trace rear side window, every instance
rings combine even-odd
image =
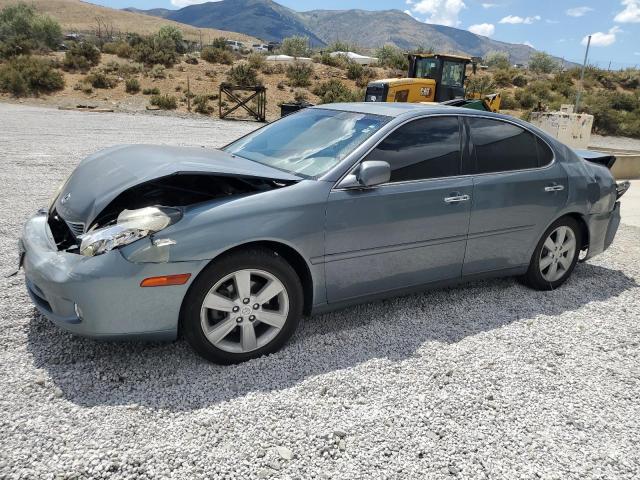
[[[460,175],[461,140],[458,117],[433,117],[413,121],[398,128],[385,139],[368,155],[367,160],[380,160],[388,162],[391,167],[391,182],[407,181]]]
[[[485,173],[527,169],[538,167],[538,140],[533,134],[511,123],[481,118],[468,118],[476,155],[476,173]]]
[[[554,155],[552,151],[548,145],[544,141],[537,137],[538,157],[538,166],[542,167],[548,165],[553,161]]]

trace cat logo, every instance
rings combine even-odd
[[[426,97],[427,97],[431,95],[431,87],[422,87],[420,90],[420,95]]]

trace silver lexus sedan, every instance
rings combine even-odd
[[[575,152],[527,123],[506,116],[450,107],[411,104],[353,103],[309,108],[266,126],[218,150],[142,145],[116,146],[83,159],[48,206],[26,222],[19,249],[28,292],[39,311],[62,328],[76,334],[105,339],[173,339],[182,334],[199,354],[218,363],[240,362],[279,350],[292,335],[302,315],[474,278],[517,276],[534,289],[556,289],[569,278],[578,261],[603,252],[612,242],[620,221],[618,200],[629,184],[616,184],[609,170],[615,158],[592,152]]]

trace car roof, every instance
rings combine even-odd
[[[344,103],[322,104],[312,108],[317,108],[360,113],[393,117],[409,117],[427,114],[468,114],[472,113],[484,116],[499,118],[504,118],[503,115],[477,110],[471,110],[467,108],[455,107],[434,103],[413,103],[391,102],[361,102],[357,103]]]

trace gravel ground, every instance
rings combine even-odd
[[[366,305],[307,319],[291,344],[277,354],[237,366],[221,367],[200,360],[182,340],[168,344],[102,344],[63,333],[34,311],[25,292],[22,275],[0,280],[0,478],[164,478],[403,479],[407,478],[522,479],[637,479],[640,474],[640,287],[640,229],[623,225],[610,251],[578,267],[572,279],[557,292],[533,292],[510,279],[481,282]],[[38,207],[45,204],[56,187],[84,155],[106,145],[127,142],[218,145],[256,126],[166,117],[76,113],[0,104],[0,272],[6,273],[16,265],[15,245],[22,222]]]

